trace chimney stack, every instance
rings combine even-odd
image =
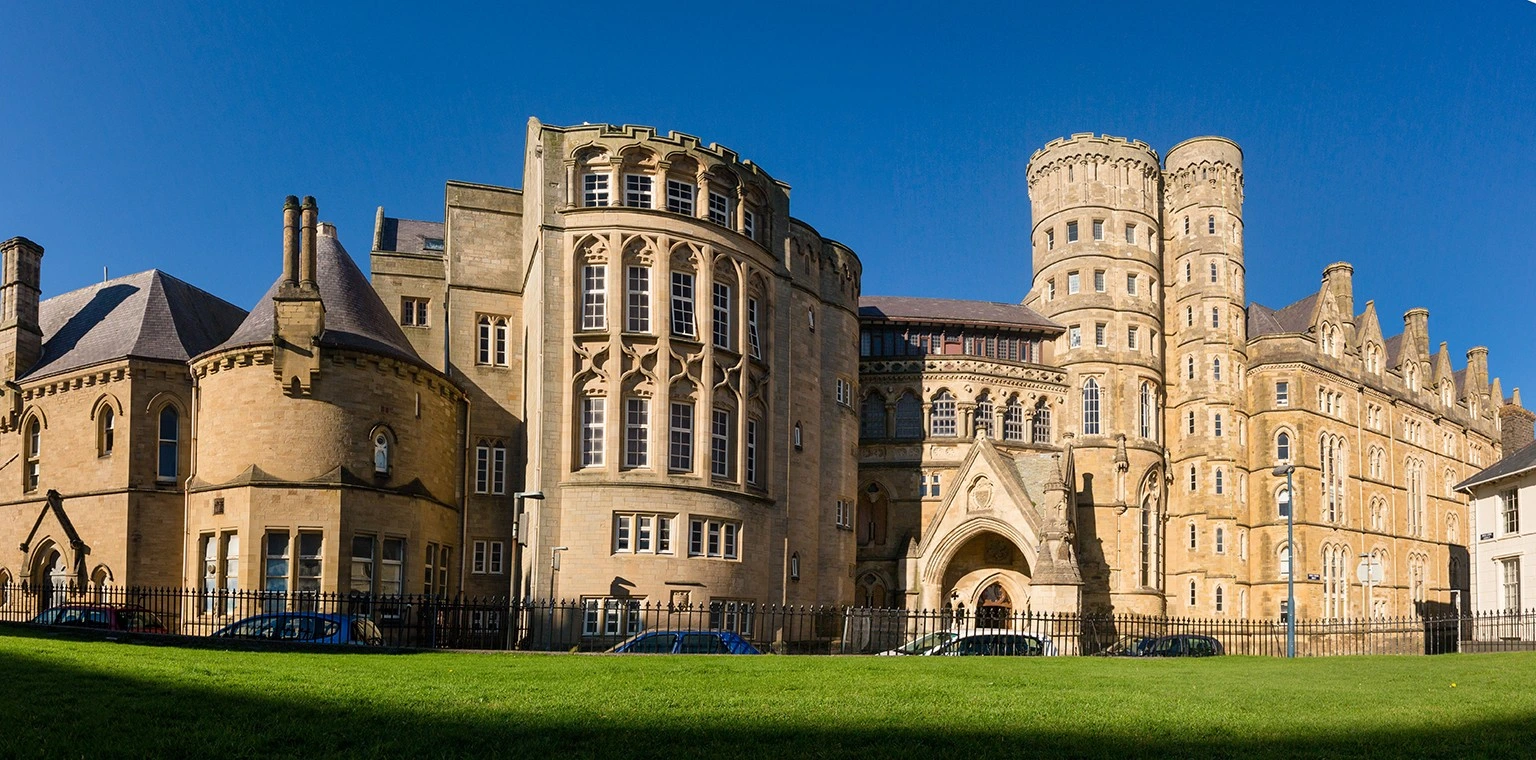
[[[1352,265],[1346,262],[1337,262],[1330,265],[1324,270],[1323,277],[1324,287],[1333,297],[1343,315],[1345,321],[1352,325],[1355,318],[1352,281],[1353,269]]]
[[[43,248],[25,237],[14,237],[0,243],[0,380],[13,381],[30,369],[40,357],[42,338],[39,324],[40,270]],[[12,397],[11,411],[20,413],[19,398],[11,390]]]
[[[298,282],[300,235],[300,205],[297,197],[289,194],[284,201],[283,273],[282,279],[285,286],[297,286]]]
[[[304,289],[314,289],[316,280],[316,245],[318,208],[315,199],[311,196],[306,196],[303,201],[301,211],[301,244],[299,262],[299,286]]]

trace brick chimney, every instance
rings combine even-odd
[[[39,324],[40,266],[44,251],[42,247],[24,237],[14,237],[0,244],[0,380],[11,382],[29,370],[40,357],[42,338]]]
[[[325,311],[316,282],[317,262],[316,246],[318,207],[313,197],[306,196],[301,205],[290,195],[284,205],[284,265],[283,278],[274,297],[273,372],[287,394],[297,396],[307,395],[320,370],[319,338],[324,329]]]

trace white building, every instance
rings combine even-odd
[[[1457,490],[1467,493],[1472,497],[1473,524],[1470,544],[1472,609],[1479,613],[1492,613],[1525,609],[1536,605],[1536,514],[1529,509],[1536,501],[1536,442],[1509,454],[1495,464],[1456,486]]]

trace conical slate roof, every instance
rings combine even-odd
[[[183,362],[226,339],[247,315],[244,310],[161,271],[150,270],[107,281],[44,300],[39,306],[39,319],[43,342],[38,362],[24,374],[24,379],[34,379],[128,357]]]
[[[322,234],[316,237],[317,286],[324,309],[324,329],[320,338],[320,346],[357,350],[399,358],[419,364],[423,363],[367,279],[336,237]],[[281,275],[232,335],[215,349],[220,351],[237,347],[270,343],[274,336],[275,318],[273,298],[282,282]]]

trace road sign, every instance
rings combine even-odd
[[[1361,559],[1357,567],[1357,577],[1360,583],[1381,584],[1384,580],[1384,574],[1382,564],[1377,558],[1368,557]]]

